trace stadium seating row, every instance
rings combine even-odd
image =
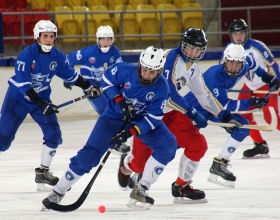
[[[69,6],[56,6],[54,10],[56,12],[53,18],[57,25],[61,35],[65,36],[86,35],[95,35],[96,29],[101,25],[110,25],[116,34],[121,34],[125,36],[125,40],[131,40],[136,41],[140,39],[143,40],[158,40],[159,38],[161,23],[163,28],[164,40],[175,40],[179,39],[182,31],[191,26],[199,28],[203,28],[203,16],[201,11],[187,12],[183,12],[179,15],[175,12],[176,8],[173,4],[159,4],[156,9],[163,11],[162,13],[156,12],[148,12],[148,10],[155,10],[154,5],[144,4],[137,5],[137,13],[128,13],[129,10],[136,10],[130,5],[118,5],[113,9],[118,12],[111,16],[107,13],[108,10],[106,6],[102,5],[93,5],[90,9],[85,6],[74,6],[72,10]],[[33,27],[36,22],[43,19],[52,20],[46,9],[33,9],[33,11],[42,11],[46,12],[45,14],[5,15],[3,17],[4,29],[4,36],[21,36],[21,31],[20,22],[23,17],[24,25],[24,32],[26,36],[33,36]],[[181,7],[184,9],[197,9],[201,8],[201,5],[197,3],[186,3]],[[83,42],[87,40],[84,38],[70,37],[61,39],[64,42]],[[5,43],[21,44],[21,40],[6,40]],[[31,10],[26,8],[20,9],[18,7],[17,12],[24,11],[26,12]],[[0,9],[0,12],[11,12],[13,9]],[[132,35],[138,35],[136,34],[147,35],[152,35],[150,36],[141,36],[141,39],[137,36],[129,36]],[[33,42],[32,38],[25,40],[26,43],[31,43]],[[89,40],[91,42],[95,41],[95,37],[90,37]],[[160,22],[162,18],[162,23]]]
[[[49,11],[54,11],[55,7],[60,6],[67,6],[71,8],[73,10],[74,6],[86,6],[90,8],[94,5],[102,5],[106,6],[109,10],[115,10],[115,6],[118,5],[130,5],[134,8],[132,9],[137,9],[138,4],[150,4],[154,6],[156,9],[159,4],[172,4],[178,9],[182,8],[183,4],[186,3],[193,3],[193,0],[1,0],[0,3],[0,8],[11,8],[15,9],[20,8],[27,8],[30,4],[32,9],[37,8],[45,8]]]

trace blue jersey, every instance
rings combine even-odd
[[[164,76],[160,75],[157,81],[153,84],[149,86],[144,86],[138,81],[137,66],[126,62],[123,62],[115,64],[104,73],[102,83],[102,88],[106,93],[110,100],[108,105],[103,114],[118,119],[122,118],[119,105],[113,100],[116,96],[121,94],[136,112],[136,114],[134,118],[135,122],[135,126],[137,126],[142,134],[144,134],[151,129],[155,129],[160,122],[163,116],[163,109],[166,103],[169,93],[169,88],[166,80]]]
[[[227,95],[228,91],[232,89],[237,82],[250,70],[253,70],[257,75],[261,77],[265,72],[262,68],[258,66],[256,62],[248,56],[246,56],[246,63],[243,71],[236,77],[232,77],[228,76],[224,69],[223,64],[215,65],[209,68],[203,75],[204,80],[208,88],[216,98],[223,106],[226,109],[230,111],[247,110],[250,106],[248,103],[248,99],[244,100],[235,100],[229,99]],[[193,100],[191,104],[198,110],[202,109],[198,102],[196,101],[193,93],[189,92],[184,98],[188,101]]]
[[[53,47],[48,54],[39,53],[37,43],[34,44],[24,49],[18,56],[15,63],[15,75],[10,78],[8,82],[13,93],[16,98],[22,102],[28,105],[34,105],[34,103],[29,100],[26,95],[26,91],[32,88],[37,92],[39,97],[49,101],[51,92],[50,84],[52,79],[55,75],[74,84],[78,78],[78,74],[69,64],[65,54]]]
[[[88,81],[93,85],[99,87],[101,86],[101,82],[104,71],[110,67],[114,64],[119,62],[123,62],[119,51],[114,45],[112,45],[107,53],[103,53],[99,48],[97,44],[93,46],[88,46],[80,50],[75,51],[69,54],[68,57],[69,62],[71,66],[77,65],[81,65],[80,69],[80,73],[83,77],[84,79]]]

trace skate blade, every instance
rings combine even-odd
[[[42,206],[40,211],[44,211],[48,209],[43,205]]]
[[[270,157],[270,155],[268,154],[260,154],[262,155],[257,155],[253,157],[247,157],[243,156],[242,159],[269,159]]]
[[[195,204],[206,203],[208,202],[207,199],[203,198],[205,199],[202,199],[194,200],[181,197],[179,198],[175,197],[173,201],[174,203],[179,204]]]
[[[37,191],[40,192],[52,191],[54,189],[52,188],[46,187],[44,183],[37,183]]]
[[[235,183],[234,181],[230,181],[222,179],[222,178],[217,175],[213,174],[210,174],[208,178],[208,181],[222,186],[230,188],[235,188]]]
[[[141,209],[143,210],[147,210],[151,208],[152,204],[148,203],[140,202],[134,199],[130,199],[127,205],[129,208],[141,210]]]

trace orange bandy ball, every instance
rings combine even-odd
[[[104,213],[106,211],[106,207],[102,205],[103,206],[99,206],[98,210],[100,213]]]

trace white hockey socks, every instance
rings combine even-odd
[[[179,170],[179,172],[178,177],[186,182],[187,182],[191,181],[194,175],[198,168],[200,162],[196,162],[191,160],[188,158],[187,158],[185,154],[183,154],[180,159]]]
[[[45,169],[45,168],[49,168],[51,164],[55,154],[56,154],[56,149],[51,148],[47,147],[49,146],[43,145],[42,149],[41,158],[41,164],[40,168]]]
[[[229,136],[225,143],[223,148],[218,157],[218,158],[222,159],[221,158],[228,160],[229,160],[229,159],[236,150],[240,144],[242,142],[237,141],[230,136]]]
[[[55,185],[53,189],[60,194],[62,195],[66,194],[64,193],[69,190],[82,176],[75,174],[69,167],[64,174],[60,177],[59,182]]]
[[[147,161],[145,165],[145,166],[142,178],[141,179],[139,182],[142,186],[143,185],[147,187],[147,189],[150,189],[151,185],[156,182],[159,176],[163,171],[165,167],[166,166],[160,163],[156,160],[154,159],[152,155],[151,155]]]

